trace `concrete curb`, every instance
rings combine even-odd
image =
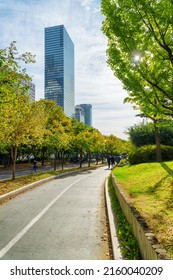
[[[120,251],[120,245],[119,241],[117,237],[116,230],[116,226],[114,221],[114,217],[111,206],[111,203],[108,191],[108,179],[106,179],[105,187],[105,191],[106,203],[108,216],[109,224],[111,239],[112,248],[113,254],[113,259],[116,260],[122,260],[123,258]]]
[[[0,196],[0,202],[2,202],[8,199],[10,199],[15,196],[20,194],[28,190],[41,185],[42,184],[53,180],[62,177],[77,173],[82,171],[86,171],[88,170],[98,168],[94,166],[93,167],[89,167],[85,169],[77,170],[73,171],[65,172],[61,174],[49,177],[38,181],[24,186],[18,189],[5,194]]]

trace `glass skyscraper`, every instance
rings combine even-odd
[[[89,125],[87,126],[92,126],[92,105],[90,104],[80,104],[79,106],[84,110],[85,114],[85,124]]]
[[[74,117],[75,110],[74,89],[74,45],[64,26],[62,25],[50,27],[45,28],[45,99],[50,99],[55,101],[59,105],[63,108],[64,113],[69,117]]]
[[[77,122],[81,122],[85,123],[85,113],[83,109],[78,105],[76,105],[75,108],[75,118],[79,121]]]

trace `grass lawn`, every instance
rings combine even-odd
[[[134,165],[126,165],[123,167],[117,167],[113,170],[117,181],[121,186],[124,191],[130,198],[133,204],[143,217],[147,223],[149,227],[153,232],[159,241],[164,247],[173,259],[173,162],[164,162],[160,163],[149,163]]]

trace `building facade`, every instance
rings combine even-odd
[[[35,84],[32,82],[27,80],[23,80],[21,83],[21,87],[27,87],[28,88],[28,92],[30,99],[30,101],[35,101]]]
[[[81,122],[85,123],[85,113],[83,109],[78,105],[76,105],[75,108],[75,118],[79,121],[77,122]]]
[[[80,104],[79,106],[84,110],[85,114],[85,124],[89,125],[87,126],[92,126],[92,105],[90,104]]]
[[[74,100],[75,95],[74,90],[74,45],[64,26],[62,24],[57,26],[49,27],[45,28],[45,99],[54,100],[57,104],[61,106],[65,114],[69,117],[74,117],[75,109]]]
[[[33,101],[35,101],[35,84],[33,82],[29,82],[29,88],[28,92],[30,96],[30,100]]]

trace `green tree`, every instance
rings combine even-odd
[[[27,83],[25,82],[31,81],[31,77],[26,73],[26,69],[21,67],[22,62],[26,64],[28,63],[35,62],[35,56],[28,52],[25,53],[21,55],[18,53],[15,40],[10,45],[10,46],[4,49],[0,49],[0,104],[12,102],[14,102],[16,97],[20,94],[22,94],[27,95],[29,87]]]
[[[70,121],[65,115],[61,107],[56,104],[53,100],[41,100],[39,101],[38,101],[44,113],[46,120],[43,139],[44,139],[41,146],[42,150],[42,152],[44,152],[48,149],[50,151],[54,154],[54,168],[56,171],[56,164],[57,154],[61,152],[62,168],[63,170],[63,161],[64,151],[65,151],[69,148],[70,144],[71,123]]]
[[[102,158],[103,161],[103,155],[105,151],[105,139],[103,135],[97,130],[95,129],[92,134],[92,137],[91,142],[92,140],[91,147],[91,153],[96,155],[96,162],[98,165],[98,158],[101,154]]]
[[[153,120],[155,129],[155,136],[157,149],[158,161],[161,161],[161,154],[159,132],[157,122],[162,118],[168,116],[172,118],[173,106],[173,46],[172,39],[173,9],[172,1],[168,0],[159,1],[131,0],[116,1],[102,0],[102,12],[106,17],[102,28],[104,32],[108,37],[108,62],[114,73],[122,82],[129,95],[124,101],[134,103],[134,108],[139,110]]]
[[[127,152],[126,145],[126,141],[119,138],[111,134],[112,135],[106,136],[105,137],[105,149],[106,153],[110,155],[112,154],[119,155],[123,153]]]
[[[1,126],[0,137],[0,141],[10,147],[12,152],[13,168],[12,178],[15,179],[15,164],[17,153],[17,147],[28,142],[30,139],[31,135],[34,135],[33,127],[30,126],[31,120],[30,116],[31,109],[29,101],[28,88],[27,81],[32,79],[27,75],[26,70],[21,68],[20,63],[22,61],[26,63],[33,62],[35,61],[34,56],[29,53],[27,53],[20,55],[17,50],[15,43],[16,42],[12,42],[9,47],[0,51],[0,122]]]
[[[152,122],[144,122],[144,121],[140,123],[140,124],[132,126],[128,129],[127,134],[129,135],[130,139],[135,146],[138,147],[149,145],[153,145],[155,144],[154,125]],[[160,140],[162,145],[169,146],[173,146],[173,126],[172,122],[163,121],[159,123],[158,122],[158,126],[160,135]]]
[[[152,105],[152,109],[158,113],[169,114],[172,118],[173,104],[173,45],[172,40],[173,6],[172,1],[168,0],[158,1],[148,0],[150,1],[142,0],[124,0],[118,1],[106,0],[102,0],[102,12],[106,17],[103,23],[102,29],[108,38],[108,48],[107,52],[108,56],[108,63],[114,72],[115,75],[122,81],[125,88],[129,93],[130,97],[135,101],[141,100],[147,106],[149,102],[147,97],[150,97],[150,104]]]
[[[1,104],[0,109],[0,120],[1,126],[0,141],[8,145],[11,149],[11,156],[13,163],[12,175],[12,179],[15,179],[15,166],[17,155],[17,149],[23,145],[35,145],[41,142],[43,133],[45,119],[42,111],[38,109],[37,104],[29,102],[28,97],[22,95],[18,95],[13,103],[7,103]]]
[[[75,118],[73,119],[72,120],[72,125],[73,135],[71,139],[71,143],[74,150],[76,150],[77,154],[79,154],[80,166],[81,168],[84,154],[88,152],[90,153],[90,151],[92,143],[92,134],[93,128],[90,127],[82,122],[78,122]]]

